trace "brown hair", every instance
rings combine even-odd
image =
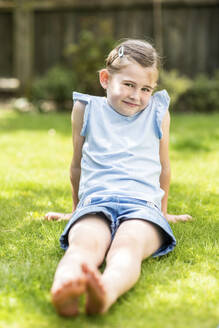
[[[123,67],[127,65],[127,60],[135,61],[144,67],[153,67],[159,70],[160,62],[160,58],[157,52],[153,46],[149,42],[142,40],[131,39],[127,39],[115,47],[109,54],[106,60],[106,68],[112,73],[118,71]]]

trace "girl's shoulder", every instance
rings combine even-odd
[[[100,110],[103,106],[102,105],[105,101],[105,97],[95,96],[87,94],[77,92],[73,92],[73,96],[74,108],[77,104],[76,100],[80,102],[83,108],[83,125],[81,131],[81,136],[86,136],[89,129],[90,123],[89,124],[90,121],[94,122],[96,117],[96,113],[100,114]]]
[[[77,101],[77,100],[87,104],[91,102],[92,101],[100,102],[104,101],[105,97],[95,96],[91,95],[78,92],[74,91],[72,94],[73,101]]]
[[[152,97],[155,104],[162,108],[163,108],[167,109],[169,106],[170,102],[170,98],[168,92],[164,89],[165,90],[161,90],[154,93]]]
[[[170,102],[170,98],[167,91],[166,90],[162,90],[154,93],[154,94],[152,97],[152,106],[155,113],[155,117],[157,129],[157,131],[159,139],[161,139],[163,134],[162,131],[162,122],[164,117],[168,110]]]

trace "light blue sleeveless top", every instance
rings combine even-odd
[[[86,105],[81,133],[86,138],[82,149],[81,172],[79,191],[79,199],[83,200],[88,197],[105,196],[111,195],[129,197],[145,200],[154,203],[157,207],[161,208],[161,202],[164,192],[160,187],[159,179],[161,171],[161,167],[159,155],[159,146],[162,135],[161,124],[164,116],[168,108],[170,99],[165,89],[155,93],[150,99],[148,106],[142,111],[131,116],[124,116],[120,114],[109,105],[106,98],[88,95],[75,92],[73,94],[73,101],[78,100]]]

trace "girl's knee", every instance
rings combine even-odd
[[[135,256],[140,258],[141,260],[153,254],[158,249],[161,247],[163,241],[162,236],[160,229],[153,224],[149,222],[142,220],[135,219],[123,222],[119,228],[112,243],[109,254],[109,256],[119,249],[125,249]]]
[[[125,232],[123,233],[119,233],[117,236],[117,233],[112,243],[109,251],[107,255],[107,261],[111,259],[113,257],[122,255],[125,259],[129,257],[137,259],[141,259],[142,255],[142,246],[139,242],[138,237],[134,234],[129,232]]]
[[[87,249],[98,252],[102,248],[106,247],[110,242],[111,234],[106,222],[103,222],[101,217],[88,217],[86,216],[73,225],[69,232],[68,238],[70,247],[73,246]]]
[[[112,243],[112,248],[124,248],[132,250],[135,246],[138,248],[139,241],[137,236],[133,233],[128,231],[126,233],[124,230],[124,233],[121,233],[121,232],[115,235],[115,237]]]

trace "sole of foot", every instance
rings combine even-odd
[[[86,276],[87,283],[86,284],[86,292],[87,296],[86,305],[86,313],[89,315],[99,314],[104,312],[104,309],[106,301],[106,293],[103,285],[101,282],[101,276],[98,271],[94,271],[89,268],[86,264],[82,264],[82,269]]]
[[[76,316],[78,313],[78,300],[79,296],[85,292],[86,285],[85,280],[86,279],[79,279],[75,281],[70,281],[65,283],[59,288],[55,291],[51,290],[52,302],[58,314],[60,315],[69,317],[70,316]]]

